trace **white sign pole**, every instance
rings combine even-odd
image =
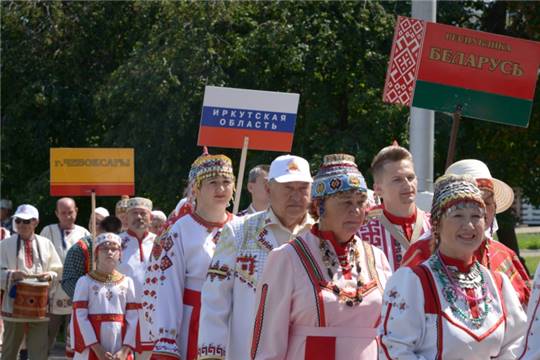
[[[248,146],[249,142],[249,137],[245,136],[244,138],[241,156],[239,171],[237,179],[236,193],[234,202],[233,213],[236,214],[238,213],[240,203],[242,187],[244,174],[247,155]]]

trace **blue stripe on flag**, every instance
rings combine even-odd
[[[204,106],[202,111],[201,126],[255,130],[286,132],[294,133],[296,117],[296,114],[288,113],[267,111],[243,109],[238,109]]]

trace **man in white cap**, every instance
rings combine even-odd
[[[310,230],[313,220],[307,212],[310,201],[312,179],[308,162],[299,156],[284,155],[275,159],[270,167],[267,189],[270,199],[270,207],[265,211],[238,218],[225,225],[217,246],[202,289],[201,311],[198,344],[198,359],[250,359],[251,336],[255,314],[255,293],[258,281],[261,275],[268,255],[271,250]]]
[[[58,223],[48,225],[43,228],[40,235],[51,240],[59,257],[63,264],[68,250],[80,239],[90,234],[85,228],[75,224],[77,216],[78,209],[73,198],[65,197],[57,200],[56,205],[55,214],[58,219]],[[57,281],[53,282],[49,291],[49,327],[48,331],[49,341],[49,353],[53,349],[58,332],[64,323],[64,336],[66,339],[67,330],[69,323],[72,309],[70,297],[64,292],[60,285],[61,273],[59,273]]]
[[[122,240],[122,256],[118,268],[120,272],[132,278],[135,286],[137,298],[141,300],[143,293],[143,284],[145,280],[145,274],[149,261],[156,235],[149,231],[152,218],[151,214],[153,205],[150,199],[139,197],[135,197],[127,200],[127,211],[126,216],[128,229],[119,235]],[[145,351],[138,357],[141,359],[147,359],[151,356],[151,351]],[[145,321],[142,317],[140,321]]]
[[[39,221],[39,212],[33,205],[23,204],[18,207],[14,215],[14,221],[17,225],[18,233],[0,242],[0,287],[3,293],[2,306],[2,314],[5,329],[3,339],[2,360],[16,360],[20,345],[27,329],[26,337],[29,359],[47,359],[48,336],[47,338],[48,322],[38,318],[25,318],[21,320],[14,312],[14,300],[12,296],[16,296],[16,287],[18,282],[31,277],[43,282],[50,282],[55,280],[62,269],[62,263],[51,241],[34,233]]]
[[[140,197],[135,197],[127,200],[127,220],[128,230],[120,234],[122,241],[122,258],[119,264],[119,271],[129,276],[134,280],[135,286],[137,292],[142,291],[142,285],[144,281],[146,266],[150,256],[155,236],[155,234],[149,231],[151,222],[152,201],[148,199]]]
[[[152,216],[152,220],[150,228],[150,231],[155,234],[158,234],[161,230],[162,226],[164,225],[167,220],[167,218],[164,212],[159,210],[155,210],[151,212]]]
[[[96,207],[95,211],[96,233],[101,233],[100,229],[99,228],[101,221],[110,215],[109,211],[107,209],[103,207]],[[90,216],[88,229],[91,231],[92,227],[92,217]]]

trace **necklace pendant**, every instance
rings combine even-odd
[[[352,307],[354,304],[353,300],[346,300],[345,303],[347,306]]]

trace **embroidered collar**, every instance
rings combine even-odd
[[[99,282],[106,283],[116,283],[120,281],[124,278],[124,275],[116,270],[115,270],[111,273],[104,273],[97,270],[94,270],[89,273],[90,277],[95,280]]]
[[[269,207],[265,214],[264,226],[275,225],[281,227],[288,232],[295,234],[300,232],[296,230],[299,230],[307,226],[311,227],[316,221],[307,213],[301,223],[296,225],[294,231],[291,232],[289,229],[284,226],[276,215],[271,207]]]
[[[141,238],[138,237],[136,233],[129,229],[128,228],[127,233],[128,235],[137,239],[139,242],[143,240],[148,236],[149,232],[147,231],[146,230]]]
[[[464,261],[460,259],[456,259],[448,256],[446,256],[441,253],[440,254],[441,260],[443,261],[445,265],[450,266],[457,268],[458,271],[465,273],[469,272],[471,268],[475,261],[475,258],[473,257],[468,261]]]
[[[196,222],[207,229],[209,233],[210,232],[217,228],[218,229],[222,228],[225,224],[232,220],[233,216],[233,214],[229,212],[226,212],[227,216],[226,220],[223,222],[211,222],[206,220],[199,215],[194,211],[190,215],[193,219]]]
[[[405,217],[400,217],[392,214],[386,210],[383,205],[383,212],[390,222],[396,225],[400,225],[402,226],[406,225],[413,224],[416,222],[417,213],[417,209],[416,206],[414,212],[411,216]]]
[[[354,238],[354,234],[346,243],[341,243],[335,238],[335,234],[331,231],[323,231],[319,229],[319,224],[317,223],[312,226],[311,230],[312,234],[318,237],[328,241],[331,243],[336,253],[340,259],[347,255],[347,248],[350,241]]]

